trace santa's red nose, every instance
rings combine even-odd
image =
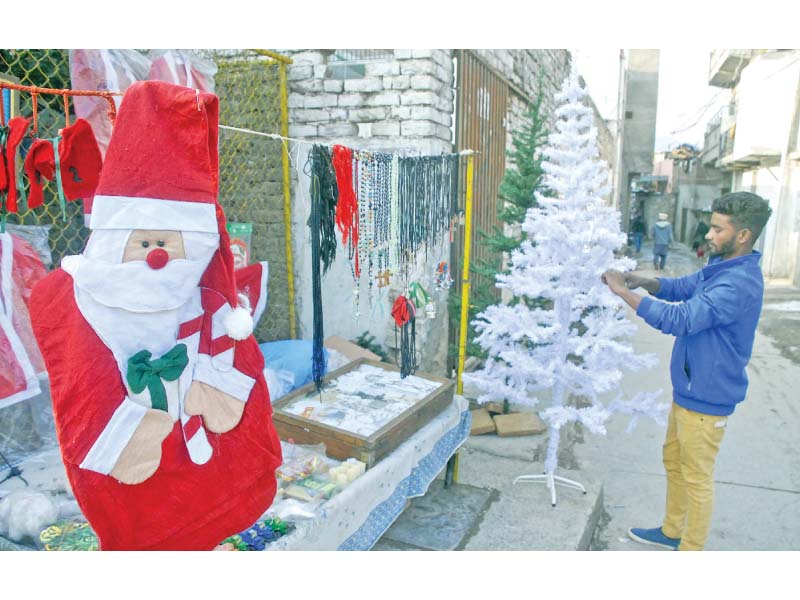
[[[147,264],[153,269],[160,269],[164,267],[169,260],[169,255],[164,249],[158,248],[149,252],[146,258]]]

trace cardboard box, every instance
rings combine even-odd
[[[547,431],[547,425],[534,413],[524,412],[526,413],[513,413],[505,415],[497,415],[493,417],[498,436],[516,436],[540,434]]]
[[[496,429],[495,423],[490,414],[484,408],[480,408],[475,410],[471,410],[472,420],[470,435],[480,435],[488,433],[494,433]]]

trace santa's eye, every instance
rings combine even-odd
[[[143,248],[148,248],[150,244],[148,241],[143,241],[141,245],[142,245]]]
[[[161,240],[160,239],[157,243],[158,246],[160,247],[164,247],[165,245],[165,241]]]

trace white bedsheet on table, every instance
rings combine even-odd
[[[431,421],[332,499],[321,505],[313,519],[296,520],[296,530],[268,545],[266,550],[367,550],[373,546],[405,508],[407,499],[424,495],[430,484],[469,435],[471,420],[467,401],[461,396],[456,395],[451,404]]]

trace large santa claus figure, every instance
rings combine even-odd
[[[275,470],[281,461],[280,443],[272,423],[268,392],[263,375],[263,357],[252,334],[252,320],[244,299],[237,295],[225,218],[218,202],[218,97],[164,82],[149,81],[132,84],[123,98],[93,203],[86,209],[91,235],[82,255],[65,257],[60,268],[41,281],[33,291],[31,313],[36,335],[49,373],[58,438],[67,472],[79,504],[99,538],[101,549],[210,549],[226,537],[251,526],[270,505],[276,490]]]

